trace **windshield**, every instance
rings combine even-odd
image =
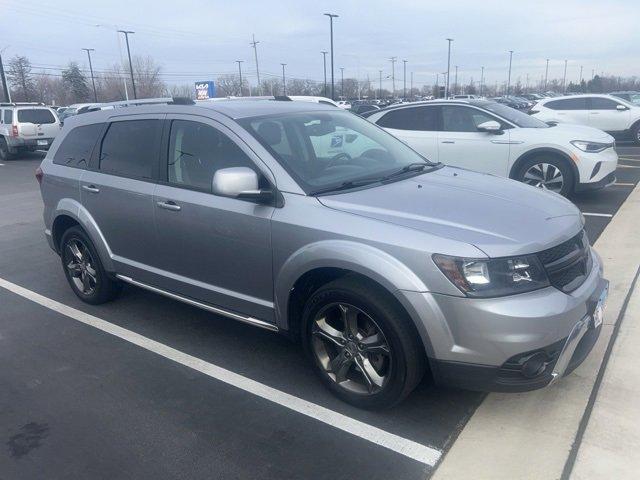
[[[487,104],[483,104],[482,107],[491,112],[495,113],[519,127],[524,128],[549,128],[549,125],[529,115],[502,104],[496,103],[491,103]]]
[[[307,194],[342,186],[346,183],[364,181],[371,179],[381,179],[406,167],[418,163],[427,166],[433,165],[405,144],[375,125],[351,113],[343,112],[318,111],[314,112],[278,115],[240,120],[239,123],[269,150],[282,166],[287,170]]]
[[[51,111],[47,109],[22,109],[18,110],[18,114],[17,118],[19,123],[47,124],[55,123],[56,119]]]

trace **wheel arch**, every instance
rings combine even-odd
[[[60,254],[60,241],[65,231],[72,226],[77,225],[82,229],[92,242],[100,258],[105,270],[111,273],[115,271],[112,259],[112,254],[104,236],[93,218],[87,210],[78,201],[71,199],[61,199],[56,207],[52,222],[51,234],[56,251]]]
[[[548,155],[563,159],[570,167],[573,176],[574,188],[580,181],[580,175],[577,166],[571,157],[566,153],[560,150],[549,147],[539,147],[525,152],[518,157],[512,166],[509,175],[509,179],[515,179],[520,169],[525,162],[530,159],[540,155]]]

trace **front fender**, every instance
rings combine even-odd
[[[105,238],[91,214],[76,200],[68,198],[64,198],[59,201],[54,210],[52,218],[52,234],[55,238],[56,233],[55,231],[56,219],[63,215],[71,217],[78,222],[93,243],[105,270],[109,272],[114,272],[115,270],[112,259],[112,252],[109,247]]]
[[[290,293],[297,280],[306,273],[317,268],[337,268],[352,271],[363,275],[377,282],[397,297],[398,291],[403,290],[424,292],[428,290],[424,283],[404,264],[383,251],[371,246],[349,241],[339,240],[326,240],[313,243],[300,248],[289,257],[275,275],[275,296],[276,316],[279,327],[283,329],[288,329],[288,306]]]

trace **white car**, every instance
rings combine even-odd
[[[0,160],[7,160],[13,158],[23,151],[48,150],[54,139],[61,129],[61,125],[58,117],[54,110],[41,103],[0,103]]]
[[[342,100],[337,102],[338,107],[342,108],[343,109],[347,109],[347,110],[351,108],[351,106],[350,102]]]
[[[546,122],[571,123],[585,125],[603,130],[617,136],[626,137],[631,136],[635,143],[640,144],[640,107],[619,98],[610,95],[594,94],[586,94],[561,97],[556,97],[542,100],[535,105],[529,113],[533,116]]]
[[[603,131],[588,127],[573,125],[559,125],[551,126],[526,114],[495,102],[484,100],[440,100],[392,107],[365,115],[371,121],[382,127],[430,160],[513,179],[556,192],[566,196],[575,191],[605,187],[614,182],[618,159],[614,138]]]
[[[334,101],[329,98],[320,96],[296,96],[290,95],[287,97],[294,101],[304,101],[323,104],[335,106],[340,108],[339,102]]]

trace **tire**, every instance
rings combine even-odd
[[[84,302],[95,305],[104,303],[113,300],[121,290],[121,283],[110,278],[104,269],[93,243],[80,227],[75,226],[66,230],[62,237],[60,245],[61,261],[66,278],[75,294]]]
[[[550,154],[538,155],[526,160],[520,166],[516,175],[515,179],[527,184],[556,192],[566,197],[573,193],[575,185],[575,179],[571,167],[566,159]]]
[[[640,122],[637,123],[637,124],[632,127],[631,131],[633,140],[636,145],[640,145]]]
[[[304,307],[301,334],[304,348],[322,382],[340,399],[357,407],[368,409],[389,408],[399,403],[418,385],[425,371],[426,357],[419,336],[410,318],[391,296],[374,283],[355,276],[348,275],[328,283],[316,290],[308,299]],[[347,323],[341,321],[348,317],[355,318],[357,337],[347,338]],[[327,331],[333,332],[334,336],[326,335]],[[351,363],[343,370],[349,359]],[[383,343],[388,350],[385,354]]]
[[[1,137],[0,138],[0,161],[3,161],[12,160],[15,156],[10,150],[6,142],[5,138]]]

